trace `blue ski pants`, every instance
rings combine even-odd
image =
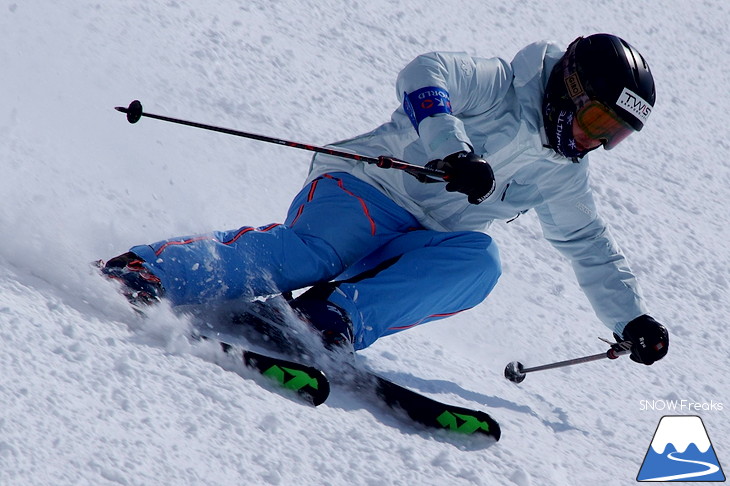
[[[335,173],[322,176],[303,188],[293,201],[284,224],[272,224],[258,228],[248,227],[193,236],[186,236],[134,247],[130,250],[141,257],[150,271],[160,278],[168,299],[175,305],[242,299],[291,291],[334,280],[339,283],[328,300],[346,310],[352,320],[356,349],[365,348],[381,337],[431,321],[444,318],[475,306],[489,294],[500,276],[501,268],[497,246],[487,234],[472,231],[440,232],[423,228],[414,217],[374,187],[346,173]]]

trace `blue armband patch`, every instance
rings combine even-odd
[[[437,87],[424,87],[410,93],[404,93],[403,107],[410,120],[417,132],[420,122],[424,119],[430,116],[442,113],[448,114],[452,113],[449,94],[445,89]]]

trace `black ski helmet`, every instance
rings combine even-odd
[[[571,43],[561,60],[553,68],[547,84],[543,104],[544,123],[551,146],[564,155],[576,156],[572,153],[567,155],[557,148],[561,133],[556,133],[559,115],[572,114],[569,119],[590,102],[598,102],[612,111],[621,122],[627,125],[627,130],[623,133],[616,133],[616,139],[600,137],[605,147],[610,149],[631,132],[641,130],[654,105],[656,97],[654,79],[647,63],[641,54],[624,40],[614,35],[602,33],[584,37],[580,37]]]

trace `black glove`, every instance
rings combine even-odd
[[[450,192],[460,192],[467,195],[469,203],[477,205],[482,202],[492,194],[495,188],[494,174],[490,165],[485,160],[474,153],[461,151],[450,155],[444,158],[431,161],[425,166],[441,170],[446,174],[444,178],[447,182],[446,190]]]
[[[667,329],[661,324],[648,315],[642,315],[629,322],[626,326],[623,332],[623,339],[632,343],[630,357],[633,361],[649,365],[662,358],[667,354],[669,342],[668,333]]]

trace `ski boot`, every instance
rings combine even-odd
[[[323,285],[316,285],[298,297],[289,302],[290,306],[319,334],[325,347],[331,351],[338,351],[343,350],[354,352],[354,335],[352,322],[345,310],[326,299],[331,293],[331,289],[327,288],[330,292],[324,291],[323,287],[332,287],[330,283]]]

